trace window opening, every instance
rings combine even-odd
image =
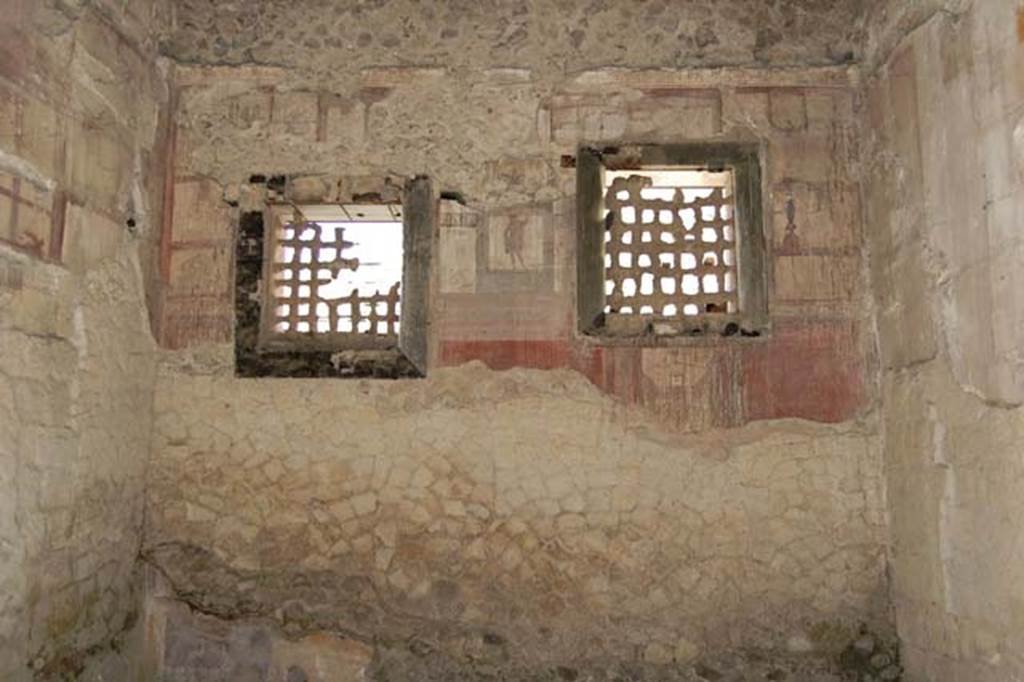
[[[740,299],[737,283],[734,176],[732,169],[713,171],[696,168],[653,169],[604,171],[605,239],[605,314],[644,315],[663,318],[734,315],[739,312]]]
[[[311,339],[321,346],[335,339],[341,348],[348,341],[363,341],[359,345],[394,344],[400,331],[403,263],[403,227],[399,205],[347,205],[339,207],[302,207],[280,214],[272,235],[271,260],[268,265],[270,288],[269,315],[265,342]]]

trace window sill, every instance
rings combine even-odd
[[[738,325],[733,329],[723,331],[705,330],[680,331],[676,333],[656,333],[652,325],[642,332],[626,332],[621,330],[617,332],[601,328],[590,331],[577,332],[577,339],[589,345],[612,347],[656,347],[663,348],[702,346],[720,346],[724,344],[740,344],[744,345],[764,343],[771,338],[771,327],[761,327],[744,329]]]
[[[422,378],[423,374],[410,362],[406,355],[396,348],[384,350],[309,350],[271,351],[261,350],[239,354],[236,350],[236,376],[240,378],[309,378],[313,377],[336,378],[366,378],[391,379]]]

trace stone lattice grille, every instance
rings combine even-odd
[[[677,171],[654,171],[643,175],[618,172],[610,178],[605,199],[607,211],[605,242],[605,313],[648,316],[670,318],[733,314],[738,312],[735,214],[731,172]]]
[[[345,252],[355,246],[354,242],[345,240],[346,227],[339,225],[322,225],[316,222],[284,224],[278,231],[272,266],[272,283],[274,295],[273,331],[280,334],[314,334],[319,337],[360,335],[393,336],[398,334],[400,309],[400,281],[396,281],[383,292],[379,289],[360,291],[358,287],[345,291],[337,286],[339,275],[346,270],[356,272],[373,264],[361,264],[359,258],[346,257]]]

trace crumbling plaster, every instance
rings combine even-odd
[[[20,2],[0,23],[4,106],[0,113],[0,173],[67,212],[59,241],[32,211],[0,255],[0,446],[3,519],[0,523],[0,674],[19,681],[34,673],[125,676],[138,650],[135,622],[141,585],[134,561],[140,546],[162,598],[190,603],[216,631],[248,634],[271,626],[274,675],[291,675],[284,662],[326,655],[367,661],[396,650],[439,647],[460,661],[555,663],[590,656],[688,662],[729,647],[759,646],[836,652],[864,621],[885,631],[892,596],[909,679],[1001,681],[1024,674],[1020,461],[1020,275],[1024,138],[1020,6],[1012,0],[885,1],[857,2],[685,3],[522,4],[329,3],[174,3],[93,1]],[[839,321],[853,329],[842,350],[843,381],[864,382],[826,424],[772,418],[744,391],[737,415],[677,418],[681,402],[617,402],[568,369],[493,372],[478,365],[435,370],[422,382],[245,381],[233,378],[229,356],[230,244],[239,205],[260,205],[246,178],[255,171],[340,178],[354,188],[425,171],[483,213],[537,206],[553,226],[552,295],[529,303],[570,301],[571,175],[561,162],[581,141],[677,141],[681,139],[751,139],[765,145],[773,244],[780,247],[787,196],[795,197],[806,252],[780,255],[771,281],[776,331]],[[194,312],[156,326],[185,338],[186,351],[155,351],[144,311],[164,313],[163,295],[202,301]],[[162,153],[165,66],[155,59],[156,33],[176,67],[178,139],[174,156]],[[164,158],[180,183],[172,219],[193,232],[170,234],[156,263]],[[881,374],[876,397],[862,266],[859,201],[863,201]],[[485,305],[451,297],[434,302],[445,332],[466,332]],[[539,321],[519,311],[505,333],[549,341],[570,327],[561,312]],[[643,355],[640,393],[676,368],[665,356]],[[181,643],[195,625],[172,604],[163,623]],[[142,538],[146,452],[152,450],[146,540]],[[683,373],[686,401],[702,393],[702,378]],[[716,352],[705,347],[681,365],[704,367]],[[213,261],[178,259],[173,240]]]
[[[246,628],[262,622],[295,638],[328,631],[376,647],[364,656],[433,651],[474,666],[482,638],[495,641],[506,665],[550,665],[600,659],[685,664],[744,647],[834,655],[854,638],[861,623],[887,634],[886,536],[877,420],[872,413],[870,311],[860,249],[859,159],[855,130],[857,72],[824,47],[844,45],[858,28],[852,3],[785,3],[747,15],[748,3],[707,4],[719,46],[672,57],[650,35],[699,15],[691,5],[594,6],[579,43],[546,37],[561,30],[557,4],[473,6],[444,21],[425,5],[347,6],[360,20],[336,23],[327,9],[265,3],[258,9],[183,3],[164,49],[178,59],[174,196],[165,345],[158,382],[144,557],[165,583],[161,604],[176,597],[212,618]],[[570,159],[582,142],[711,140],[754,141],[765,155],[767,236],[778,249],[787,235],[786,201],[796,202],[799,230],[770,273],[773,334],[754,340],[707,340],[663,352],[591,347],[572,336],[575,176]],[[268,195],[252,175],[289,175],[286,194],[300,202],[389,189],[382,179],[428,174],[437,190],[458,192],[466,206],[441,201],[431,319],[431,364],[425,381],[238,380],[231,365],[230,252],[240,212],[261,208]],[[168,646],[156,654],[168,675],[192,675],[206,650],[189,622],[155,604],[150,618]],[[504,263],[500,245],[488,244],[510,215],[526,215],[528,252],[521,273]],[[494,372],[477,363],[444,369],[495,343],[494,366],[529,364],[552,369]],[[756,52],[755,15],[767,31],[797,22],[784,46]],[[607,22],[617,40],[593,39]]]
[[[622,67],[700,67],[762,65],[814,66],[853,63],[860,55],[864,0],[790,0],[767,2],[698,0],[684,3],[648,0],[625,3],[607,0],[578,3],[538,0],[519,2],[452,0],[440,4],[406,0],[335,3],[272,0],[255,3],[215,3],[204,0],[178,0],[173,28],[164,43],[165,52],[183,63],[296,67],[333,77],[337,72],[384,64],[442,66],[468,73],[487,67],[525,66],[554,74],[613,64]]]
[[[33,679],[131,679],[141,652],[142,575],[136,558],[141,544],[144,487],[157,356],[148,313],[155,298],[155,243],[160,230],[162,167],[157,163],[169,89],[157,62],[154,28],[169,19],[168,7],[160,2],[16,2],[5,3],[0,14],[0,266],[0,679],[15,682]]]
[[[146,558],[168,578],[176,594],[203,612],[229,619],[267,617],[298,634],[324,630],[394,647],[418,637],[443,650],[484,631],[502,637],[515,661],[568,662],[593,658],[691,661],[703,653],[735,646],[785,648],[788,637],[806,638],[823,653],[845,645],[861,622],[885,629],[884,518],[877,444],[871,424],[817,425],[798,421],[769,423],[697,437],[664,432],[643,413],[606,396],[571,370],[493,372],[478,364],[438,371],[429,380],[327,382],[314,380],[236,380],[222,370],[229,359],[208,356],[166,362],[159,376],[154,457],[150,474]]]
[[[894,603],[909,679],[1003,681],[1024,676],[1024,544],[1020,521],[1024,516],[1024,467],[1020,457],[1024,388],[1021,371],[1022,309],[1019,294],[1024,258],[1024,38],[1020,31],[1024,7],[1010,1],[881,3],[871,24],[869,62],[880,65],[867,81],[864,128],[866,221],[882,363],[881,392],[884,455],[890,504]]]

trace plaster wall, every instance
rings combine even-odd
[[[837,655],[864,624],[881,633],[887,629],[884,499],[870,376],[874,361],[861,234],[855,76],[825,45],[845,45],[858,30],[849,3],[804,2],[748,18],[743,3],[716,3],[701,13],[678,4],[640,3],[628,17],[610,2],[566,23],[557,4],[470,6],[443,16],[421,6],[358,7],[350,17],[268,2],[251,11],[182,2],[167,47],[178,59],[173,214],[165,240],[166,283],[144,557],[160,578],[152,617],[167,678],[186,679],[198,669],[230,679],[245,659],[239,627],[263,627],[256,675],[285,675],[275,642],[333,633],[364,670],[381,672],[391,654],[451,661],[459,670],[575,670],[594,660],[689,666],[722,652],[748,648]],[[770,278],[771,334],[759,339],[704,338],[666,348],[598,345],[574,333],[575,154],[578,144],[709,140],[757,141],[764,154],[766,234],[774,256]],[[237,379],[232,370],[233,280],[231,256],[240,213],[263,208],[267,188],[249,177],[284,175],[284,197],[300,202],[393,192],[414,173],[430,175],[437,191],[459,192],[465,204],[439,200],[428,375],[424,380]],[[514,216],[525,228],[522,258],[511,260],[501,237]],[[758,27],[782,31],[792,18],[793,39],[761,51]],[[719,42],[672,38],[680,55],[666,48],[669,33],[701,31],[704,21]],[[206,615],[199,625],[174,610],[182,600]]]
[[[141,574],[135,561],[141,544],[145,463],[148,455],[156,355],[147,309],[161,206],[163,168],[157,160],[169,91],[156,62],[152,28],[169,19],[167,8],[159,2],[18,2],[5,2],[0,13],[0,679],[131,679],[141,650]]]
[[[882,3],[872,18],[870,61],[880,66],[867,85],[864,128],[866,221],[882,363],[881,397],[885,460],[891,510],[893,593],[905,665],[911,680],[1010,680],[1024,677],[1024,543],[1021,532],[1024,473],[1019,444],[1024,433],[1021,352],[1023,311],[1019,296],[1024,248],[1024,10],[1017,1],[996,0],[984,2]]]

